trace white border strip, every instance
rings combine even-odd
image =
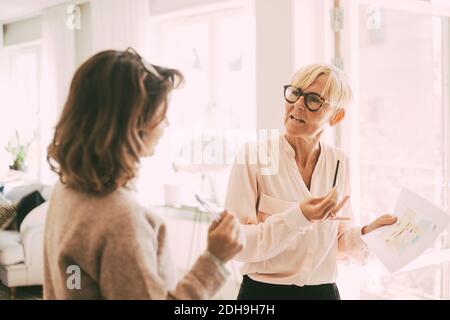
[[[450,5],[446,6],[446,5],[435,4],[427,2],[416,0],[394,0],[358,0],[360,4],[366,4],[378,6],[385,8],[404,11],[424,14],[428,14],[438,16],[444,16],[450,17]]]
[[[196,6],[191,8],[178,10],[167,13],[155,14],[153,15],[150,13],[149,17],[151,21],[157,21],[174,19],[179,18],[187,18],[190,16],[217,11],[221,11],[223,10],[241,8],[246,6],[246,3],[244,1],[234,0],[229,1],[225,1],[223,2]]]

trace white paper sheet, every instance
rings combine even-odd
[[[390,226],[384,226],[367,234],[362,237],[370,249],[390,272],[393,273],[401,269],[423,253],[428,248],[432,247],[434,242],[440,233],[445,230],[450,218],[445,212],[429,201],[423,198],[419,195],[403,187],[401,192],[395,209],[393,214],[398,217],[398,221],[394,224]]]

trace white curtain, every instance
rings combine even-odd
[[[13,108],[13,98],[11,97],[11,93],[10,68],[11,64],[10,51],[5,48],[0,48],[0,115],[7,115],[10,109]],[[7,173],[9,167],[10,161],[9,154],[6,152],[5,147],[8,141],[10,132],[8,122],[8,116],[0,116],[0,177]]]
[[[75,37],[75,31],[67,28],[66,23],[68,18],[67,9],[67,5],[61,5],[44,10],[42,17],[42,35],[41,68],[40,127],[41,149],[41,171],[40,178],[45,182],[49,182],[53,179],[46,161],[47,147],[53,136],[55,126],[67,98],[69,86],[75,70],[76,64]]]
[[[147,22],[149,15],[149,4],[148,0],[91,0],[92,24],[92,46],[94,53],[102,50],[111,49],[123,50],[131,46],[144,56],[147,51],[146,33],[148,35]]]

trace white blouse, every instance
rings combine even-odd
[[[240,151],[231,170],[225,206],[228,211],[236,215],[242,223],[246,242],[244,249],[234,258],[244,263],[240,272],[257,281],[276,284],[315,285],[335,282],[337,274],[337,259],[352,260],[361,264],[365,264],[369,252],[361,237],[361,227],[351,227],[352,221],[339,221],[311,222],[304,217],[299,205],[305,198],[325,196],[332,188],[337,160],[341,160],[336,183],[339,195],[338,201],[350,192],[349,160],[342,150],[320,143],[321,151],[311,179],[311,187],[309,191],[301,176],[295,161],[295,152],[283,133],[279,138],[257,143],[247,143]],[[272,154],[272,168],[268,170],[269,163],[260,151],[268,148],[280,151]],[[350,199],[337,216],[352,216]],[[260,152],[260,157],[255,161],[256,152]],[[274,171],[273,163],[277,164]]]

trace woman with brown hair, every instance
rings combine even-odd
[[[125,51],[103,51],[93,56],[76,71],[70,89],[69,95],[48,151],[49,164],[60,177],[50,200],[45,230],[44,265],[44,299],[203,299],[212,297],[225,281],[227,274],[224,264],[243,248],[239,240],[240,224],[231,214],[224,212],[219,220],[209,227],[207,249],[199,258],[187,274],[177,283],[168,248],[167,230],[163,220],[150,210],[139,205],[135,197],[132,181],[137,173],[140,158],[153,155],[155,146],[168,124],[166,116],[168,94],[184,80],[179,71],[148,64],[132,48]]]

